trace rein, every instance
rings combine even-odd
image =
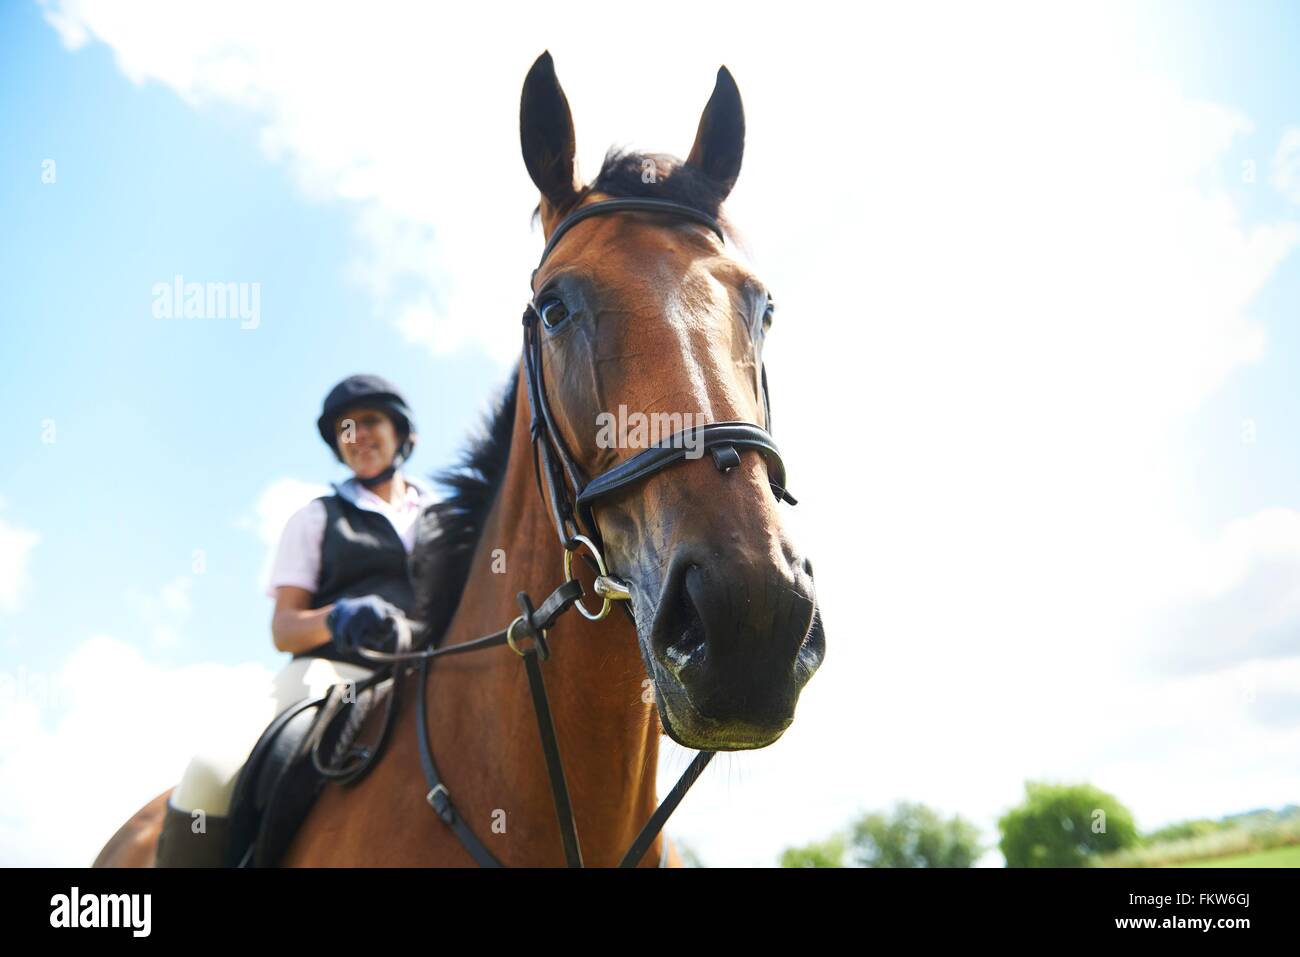
[[[420,757],[428,792],[425,799],[480,866],[502,866],[468,826],[455,807],[434,763],[427,725],[427,690],[430,661],[440,656],[475,652],[505,644],[524,661],[568,867],[583,867],[581,849],[540,664],[551,656],[546,632],[573,606],[587,619],[598,622],[608,615],[614,603],[630,599],[629,585],[610,573],[602,555],[601,540],[591,507],[594,502],[685,460],[689,449],[709,450],[716,468],[724,473],[741,464],[738,449],[756,449],[766,461],[770,486],[777,499],[796,504],[785,488],[785,467],[768,430],[748,422],[707,423],[678,433],[589,480],[564,444],[548,405],[542,373],[541,322],[535,303],[530,301],[523,314],[524,339],[523,360],[531,412],[530,433],[538,490],[549,506],[564,550],[564,581],[536,608],[525,591],[516,595],[521,613],[503,630],[453,646],[408,651],[411,631],[425,631],[420,623],[399,619],[398,651],[390,653],[359,647],[361,657],[400,668],[401,676],[418,671],[417,712]],[[579,208],[559,223],[546,246],[533,279],[562,237],[577,223],[594,216],[626,211],[664,213],[707,226],[722,240],[723,230],[713,217],[683,204],[652,198],[624,198],[601,201]],[[626,851],[618,867],[635,867],[716,752],[700,751]],[[587,548],[597,573],[594,589],[604,603],[596,613],[582,605],[583,585],[572,574],[572,558],[581,545]],[[770,424],[765,368],[761,376],[763,408]],[[393,709],[391,703],[383,727],[386,735]],[[349,769],[349,781],[361,772]],[[544,477],[549,497],[541,492]]]

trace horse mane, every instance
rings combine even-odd
[[[416,595],[415,618],[425,624],[428,644],[439,644],[458,606],[470,572],[470,564],[487,518],[508,467],[512,437],[518,380],[515,371],[455,465],[430,477],[434,482],[448,489],[450,494],[427,507],[419,516],[416,543],[409,562]]]
[[[470,573],[470,563],[509,463],[517,389],[517,373],[512,371],[511,378],[455,466],[431,476],[434,482],[449,489],[450,495],[426,508],[419,518],[416,544],[409,561],[416,597],[415,617],[425,624],[429,644],[438,645],[455,612]],[[654,197],[684,203],[718,220],[724,195],[718,184],[696,168],[671,155],[610,148],[596,179],[578,193],[566,213],[594,191],[614,197]],[[644,173],[652,166],[655,171],[653,182],[645,182]],[[540,207],[533,212],[535,220],[540,214]]]

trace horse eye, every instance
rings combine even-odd
[[[762,320],[762,326],[765,332],[772,324],[775,307],[774,301],[768,300]]]
[[[552,329],[565,321],[569,316],[569,311],[563,302],[558,299],[549,299],[541,304],[540,315],[545,328]]]

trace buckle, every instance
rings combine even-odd
[[[443,784],[439,783],[436,787],[430,790],[426,796],[426,800],[432,808],[446,824],[450,825],[454,817],[454,810],[450,802],[448,791]]]

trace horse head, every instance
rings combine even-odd
[[[521,139],[524,162],[541,195],[538,211],[549,245],[532,283],[540,425],[566,461],[551,478],[578,486],[589,476],[619,475],[652,444],[678,439],[686,451],[673,463],[611,488],[585,510],[610,570],[625,582],[641,652],[665,732],[682,745],[709,750],[757,749],[777,740],[792,721],[799,694],[824,657],[824,636],[816,603],[811,564],[791,542],[777,510],[784,482],[779,454],[762,445],[769,425],[762,351],[775,314],[772,296],[756,270],[729,254],[722,240],[722,206],[741,168],[745,123],[739,90],[723,66],[685,161],[664,154],[610,153],[598,178],[584,187],[577,177],[573,118],[549,54],[542,54],[525,79],[521,102]],[[741,441],[703,451],[699,423],[740,423]],[[581,528],[582,507],[573,522],[557,507],[562,539]],[[621,198],[659,199],[662,206],[608,203]],[[569,501],[567,487],[551,494]]]

